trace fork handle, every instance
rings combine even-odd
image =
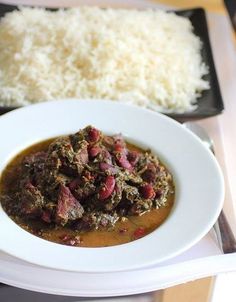
[[[221,235],[222,245],[223,252],[226,254],[227,253],[232,253],[236,252],[236,241],[234,235],[223,211],[222,210],[218,218],[218,224]]]

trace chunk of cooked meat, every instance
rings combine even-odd
[[[77,219],[82,217],[84,210],[83,208],[79,202],[72,194],[69,188],[61,184],[58,197],[58,200],[56,214],[56,221],[60,224],[64,225],[69,221],[73,221]]]
[[[23,187],[21,193],[20,192],[21,206],[21,212],[24,214],[31,216],[39,216],[40,213],[41,215],[43,204],[44,206],[44,197],[41,193],[39,189],[30,183],[26,183]]]

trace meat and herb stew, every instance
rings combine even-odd
[[[0,182],[0,200],[5,211],[16,223],[26,230],[44,239],[63,244],[74,246],[94,247],[115,245],[125,243],[142,237],[156,229],[167,217],[172,207],[174,199],[174,189],[173,178],[163,164],[149,150],[145,151],[126,142],[121,135],[108,136],[92,126],[88,126],[74,134],[53,139],[36,144],[23,151],[10,162],[2,174]]]

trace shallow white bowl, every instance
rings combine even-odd
[[[161,114],[140,108],[107,101],[95,100],[64,100],[60,101],[48,102],[22,108],[3,115],[0,119],[0,173],[12,157],[25,148],[37,142],[60,135],[73,133],[90,124],[109,134],[121,133],[130,141],[142,146],[151,148],[167,166],[174,177],[176,188],[176,197],[173,209],[166,221],[156,230],[150,234],[140,239],[127,244],[111,247],[95,248],[69,247],[46,241],[28,233],[14,223],[0,207],[0,249],[12,255],[38,265],[64,270],[84,272],[104,272],[121,271],[145,267],[164,261],[179,254],[192,246],[208,232],[216,220],[222,207],[224,194],[224,183],[220,168],[213,155],[204,146],[199,139],[175,121]]]

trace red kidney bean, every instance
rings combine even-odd
[[[132,165],[131,165],[126,156],[127,155],[121,155],[121,157],[119,158],[117,158],[118,164],[122,167],[128,170],[128,171],[132,171],[133,169]]]
[[[156,193],[155,192],[151,184],[145,184],[140,187],[140,192],[143,198],[147,199],[151,199],[154,198]]]
[[[97,156],[101,151],[101,148],[98,146],[92,146],[94,147],[90,147],[88,151],[90,157],[93,158]]]
[[[130,163],[127,158],[127,156],[128,152],[126,148],[125,148],[121,145],[120,144],[116,144],[114,147],[114,151],[117,163],[118,163],[118,165],[128,170],[128,171],[132,171],[133,169],[132,165]]]
[[[102,186],[100,190],[99,191],[99,199],[102,200],[106,199],[111,195],[114,190],[115,186],[115,180],[114,176],[113,176],[110,175],[106,177],[105,181]]]
[[[139,227],[134,231],[133,235],[133,239],[138,239],[144,236],[145,234],[145,229],[143,227]]]
[[[139,159],[140,155],[140,153],[136,151],[130,151],[128,154],[127,158],[131,165],[134,166],[136,165]]]
[[[88,139],[89,141],[94,143],[98,141],[100,137],[100,131],[97,129],[92,127],[92,128],[89,129],[88,134]]]
[[[114,147],[114,151],[117,152],[122,153],[124,151],[124,147],[123,146],[119,144],[115,144]]]

